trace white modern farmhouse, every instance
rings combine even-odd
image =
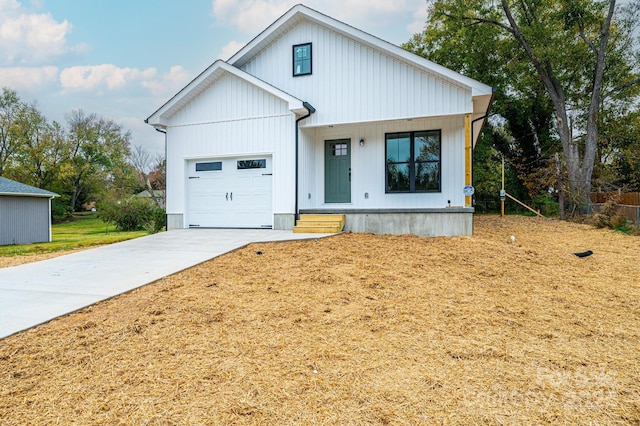
[[[212,227],[292,229],[299,214],[345,214],[345,230],[354,232],[409,233],[426,236],[471,235],[473,208],[463,189],[471,184],[472,151],[485,120],[492,98],[492,88],[448,69],[302,5],[297,4],[227,61],[217,60],[145,121],[167,135],[167,204],[168,228]]]

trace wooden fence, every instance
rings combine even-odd
[[[640,206],[640,192],[625,193],[611,192],[607,193],[601,192],[596,193],[591,193],[590,196],[591,202],[599,204],[605,203],[608,199],[615,196],[619,198],[618,204],[622,205],[633,206]]]
[[[628,221],[637,225],[640,225],[640,192],[628,193],[621,193],[614,192],[610,193],[593,193],[589,195],[592,203],[592,213],[598,213],[605,202],[613,196],[618,197],[617,214],[621,215],[627,218]]]

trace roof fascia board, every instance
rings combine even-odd
[[[473,96],[492,95],[492,87],[440,65],[363,31],[300,4],[295,6],[279,18],[229,59],[228,63],[237,67],[242,67],[252,56],[253,50],[264,42],[269,40],[270,36],[289,21],[298,17],[306,19],[332,29],[346,36],[357,40],[371,48],[377,49],[426,71],[437,75],[444,79],[471,89]]]
[[[145,120],[146,123],[153,125],[166,126],[167,123],[165,115],[170,112],[190,93],[200,88],[204,85],[210,84],[210,78],[217,73],[227,72],[287,102],[290,110],[298,115],[306,113],[307,109],[303,105],[302,101],[287,93],[221,60],[217,60],[175,95],[161,107]]]
[[[45,194],[31,193],[9,192],[0,192],[0,196],[5,196],[26,197],[32,197],[47,198],[52,199],[59,196],[58,194]]]
[[[287,102],[291,111],[297,114],[302,114],[308,112],[307,108],[304,108],[303,101],[281,90],[262,80],[223,61],[222,60],[219,67],[239,78],[244,80],[253,85]]]

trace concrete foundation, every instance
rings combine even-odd
[[[295,214],[280,213],[282,214],[274,214],[274,223],[273,230],[292,230],[295,224]]]
[[[344,231],[362,233],[389,234],[411,234],[428,237],[445,236],[469,236],[473,234],[473,208],[444,208],[442,209],[424,209],[416,210],[412,209],[394,210],[311,210],[300,211],[304,214],[345,214],[346,218]]]
[[[184,228],[184,223],[183,214],[167,214],[167,230],[180,229]]]

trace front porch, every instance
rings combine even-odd
[[[456,207],[444,208],[406,209],[353,209],[349,210],[341,209],[310,209],[300,210],[301,214],[315,215],[317,214],[344,215],[345,219],[343,231],[347,232],[385,234],[412,234],[427,237],[450,236],[471,236],[473,232],[473,208]]]

